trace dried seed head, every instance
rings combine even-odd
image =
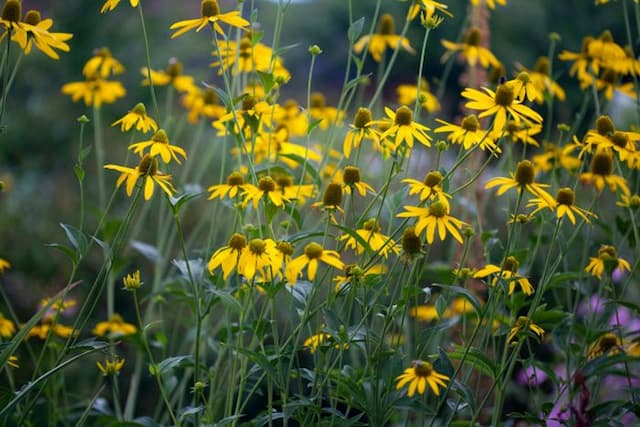
[[[598,117],[596,121],[596,129],[599,134],[605,136],[613,134],[615,131],[615,126],[613,122],[610,117],[606,115],[601,115],[603,116]]]
[[[477,131],[480,127],[480,124],[476,115],[472,114],[467,116],[462,120],[461,127],[466,131],[473,132]]]
[[[613,161],[611,155],[604,152],[599,152],[601,153],[596,153],[592,159],[590,169],[592,174],[603,176],[608,176],[612,174],[613,168]]]
[[[573,190],[569,187],[565,187],[558,190],[556,198],[556,202],[561,205],[572,206],[575,200],[575,195]]]
[[[323,253],[323,248],[320,244],[313,242],[305,246],[304,251],[305,255],[310,259],[317,259],[322,257]]]
[[[7,0],[3,7],[1,15],[2,19],[11,23],[14,22],[19,22],[22,16],[22,7],[20,1],[16,0]]]
[[[495,95],[495,104],[505,107],[510,107],[515,99],[514,91],[511,85],[507,84],[502,84],[498,86]]]
[[[354,117],[353,125],[359,129],[365,128],[367,124],[372,121],[372,116],[371,111],[367,108],[359,108],[359,109]]]
[[[228,246],[233,249],[237,251],[239,251],[246,247],[247,243],[246,238],[242,235],[238,233],[234,233],[231,237],[228,243]]]
[[[237,186],[244,185],[245,182],[242,174],[238,172],[233,172],[227,176],[227,185],[232,186]]]
[[[326,188],[323,197],[323,206],[337,206],[341,205],[342,201],[342,188],[340,184],[334,183],[330,183]]]
[[[276,184],[272,177],[270,176],[264,176],[259,179],[258,184],[258,188],[263,192],[271,192],[276,190]]]
[[[405,106],[401,106],[396,110],[395,115],[395,124],[401,126],[407,126],[411,125],[413,117],[413,112],[409,108]]]
[[[395,35],[395,24],[394,19],[392,15],[387,13],[382,15],[379,22],[378,34],[385,35]]]
[[[357,183],[361,181],[360,172],[360,168],[353,166],[346,166],[344,170],[343,176],[343,180],[345,185],[352,186]]]
[[[535,174],[535,169],[531,161],[527,160],[523,160],[518,163],[517,166],[514,180],[520,185],[523,186],[528,185],[534,182]]]
[[[202,0],[201,5],[201,17],[209,17],[216,16],[220,14],[220,9],[217,0]]]

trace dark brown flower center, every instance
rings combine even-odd
[[[481,33],[479,29],[475,27],[469,29],[466,36],[465,40],[465,44],[469,45],[470,46],[478,46],[480,45],[481,37]]]
[[[610,138],[611,142],[618,147],[622,148],[626,148],[629,140],[628,135],[623,132],[617,131],[613,133],[613,134]]]
[[[310,259],[317,259],[322,257],[323,253],[323,248],[320,244],[313,242],[305,246],[304,252],[306,256]]]
[[[144,176],[153,176],[157,174],[158,163],[156,158],[151,156],[147,154],[141,160],[138,166],[138,171]]]
[[[437,171],[431,171],[425,176],[424,181],[425,186],[431,187],[432,188],[437,186],[441,184],[443,179],[443,176]]]
[[[217,0],[202,0],[201,5],[201,17],[211,17],[216,16],[220,14],[220,9]]]
[[[160,143],[164,143],[167,144],[170,142],[166,133],[163,129],[159,129],[152,137],[152,141]]]
[[[370,110],[366,108],[359,108],[354,118],[353,124],[356,128],[360,129],[364,128],[368,123],[372,121],[372,115]]]
[[[346,166],[344,170],[343,179],[345,185],[351,186],[361,181],[360,173],[360,169],[358,167],[350,166]]]
[[[282,241],[277,243],[276,248],[279,251],[284,255],[286,256],[290,256],[293,254],[294,250],[294,246],[287,242]]]
[[[233,249],[237,251],[239,251],[246,247],[247,243],[246,238],[242,235],[238,233],[234,233],[231,237],[228,243],[228,246]]]
[[[340,184],[334,183],[330,183],[325,190],[323,197],[323,205],[328,206],[339,206],[342,202],[342,188]]]
[[[368,220],[363,224],[363,229],[369,231],[378,232],[380,231],[380,227],[375,219],[376,218],[372,218]]]
[[[180,62],[175,58],[170,58],[169,61],[166,71],[167,75],[172,79],[181,75],[183,70],[182,63]]]
[[[326,99],[325,97],[322,93],[316,92],[311,95],[310,104],[311,108],[314,108],[321,109],[326,107]]]
[[[416,235],[415,231],[415,227],[411,226],[406,228],[403,233],[401,245],[405,253],[412,255],[417,254],[421,252],[422,244],[420,237]]]
[[[380,17],[379,25],[378,34],[385,35],[395,35],[395,25],[393,16],[390,14],[385,14]]]
[[[596,175],[604,176],[608,176],[612,174],[613,167],[613,163],[612,158],[609,154],[602,152],[594,155],[594,156],[591,162],[591,172]]]
[[[502,84],[498,86],[495,95],[495,104],[505,107],[510,107],[514,100],[514,91],[511,85],[506,84]]]
[[[1,15],[2,19],[10,22],[19,22],[22,16],[22,9],[20,1],[16,0],[7,0],[3,7]]]
[[[407,126],[411,125],[412,121],[413,115],[412,111],[406,106],[401,106],[396,110],[395,115],[395,124],[401,126]]]
[[[39,11],[35,10],[29,10],[26,14],[24,20],[25,23],[36,26],[41,20],[41,15]]]
[[[242,174],[238,172],[232,172],[227,178],[227,185],[232,186],[239,186],[244,184],[245,183],[244,178]]]
[[[503,265],[502,267],[504,271],[508,271],[513,273],[517,273],[519,267],[519,263],[517,259],[513,256],[509,256],[504,260]]]
[[[434,216],[437,218],[439,218],[443,217],[447,215],[447,209],[446,205],[442,202],[438,201],[436,201],[429,206],[429,215]]]
[[[252,239],[249,243],[249,250],[253,253],[257,255],[260,255],[264,253],[266,249],[266,244],[264,240],[256,238],[257,239]]]
[[[549,75],[550,67],[550,65],[549,58],[545,56],[542,56],[538,58],[534,67],[534,71],[544,75]]]
[[[530,81],[530,77],[529,73],[525,72],[520,72],[517,77],[517,80],[519,80],[525,84],[529,82]]]
[[[615,131],[615,126],[613,122],[610,117],[606,115],[601,115],[603,116],[598,117],[596,121],[596,129],[599,134],[605,136],[612,135]]]
[[[278,186],[283,189],[289,187],[293,185],[293,182],[291,177],[287,175],[282,175],[277,177],[276,181]]]
[[[413,364],[414,371],[416,376],[419,377],[423,378],[427,378],[431,376],[433,372],[433,368],[431,363],[424,361],[414,361]]]
[[[519,185],[524,186],[530,184],[534,182],[535,174],[535,170],[533,164],[528,160],[524,160],[519,162],[517,166],[515,176],[515,180]]]
[[[610,245],[604,245],[599,248],[598,255],[598,257],[602,260],[606,261],[609,260],[617,260],[617,252],[615,247]]]
[[[256,98],[251,95],[247,94],[246,93],[242,100],[242,107],[241,107],[243,111],[248,111],[252,110],[255,106],[257,101]]]
[[[472,114],[473,115],[466,116],[462,121],[461,126],[465,131],[474,132],[478,130],[480,128],[480,124],[476,115]]]
[[[556,202],[561,205],[573,206],[575,200],[575,196],[574,192],[571,188],[567,187],[566,187],[559,190],[556,197]]]
[[[214,89],[208,87],[204,90],[203,99],[205,105],[214,105],[218,104],[218,96],[215,91]]]
[[[268,176],[264,176],[259,179],[258,183],[258,187],[260,191],[265,192],[270,192],[275,191],[276,187],[276,184],[272,177]]]

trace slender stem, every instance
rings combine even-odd
[[[149,82],[149,89],[152,102],[154,106],[155,114],[158,120],[160,120],[160,112],[156,96],[155,91],[154,85],[151,76],[151,69],[152,71],[150,52],[148,36],[145,23],[144,16],[142,8],[142,0],[138,5],[138,9],[143,37],[145,49],[145,54],[147,66],[147,78]]]

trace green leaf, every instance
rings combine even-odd
[[[171,197],[170,200],[172,208],[174,215],[177,215],[181,209],[186,203],[203,195],[207,193],[203,192],[189,192],[184,194],[183,194],[176,198]]]
[[[77,252],[70,247],[66,245],[57,243],[53,243],[49,244],[45,244],[46,247],[50,247],[56,249],[60,251],[68,257],[69,257],[73,264],[77,265],[79,261],[79,256]]]
[[[213,287],[209,287],[206,291],[217,297],[220,301],[226,308],[232,312],[239,313],[242,311],[242,306],[237,300],[231,293],[231,291],[227,291],[218,289]]]
[[[151,245],[137,240],[130,241],[130,246],[150,261],[156,263],[161,260],[161,256],[157,248]]]
[[[190,406],[184,407],[181,411],[178,417],[178,421],[183,422],[187,418],[192,417],[203,412],[205,408],[203,405],[195,407]]]
[[[85,172],[81,165],[74,165],[74,172],[79,182],[81,182],[84,180],[85,176]]]
[[[348,40],[352,43],[354,43],[359,37],[362,33],[363,28],[365,21],[365,19],[366,18],[362,17],[352,23],[351,24],[348,29],[347,36],[348,34]]]
[[[176,356],[167,358],[163,360],[157,364],[157,372],[162,375],[167,373],[175,368],[180,367],[189,366],[193,366],[193,355],[183,355],[181,356]]]
[[[493,362],[493,361],[488,358],[484,352],[474,347],[470,347],[465,354],[465,348],[454,344],[455,351],[448,353],[449,358],[456,360],[463,360],[471,364],[476,369],[482,373],[490,377],[495,381],[498,379],[498,369]]]
[[[85,233],[72,226],[68,224],[60,223],[60,225],[63,229],[68,239],[72,245],[77,251],[80,256],[85,253],[88,243],[87,237]]]

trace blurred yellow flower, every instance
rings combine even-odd
[[[533,215],[546,208],[556,213],[558,219],[562,218],[566,215],[574,226],[576,222],[575,214],[576,215],[580,216],[585,222],[590,223],[590,217],[598,218],[597,216],[591,212],[574,205],[575,197],[574,191],[568,187],[559,189],[554,204],[541,198],[535,198],[530,200],[527,206],[530,207],[535,206],[535,209],[530,213]]]
[[[401,106],[395,112],[386,106],[385,111],[387,119],[376,121],[373,123],[382,125],[387,128],[380,136],[381,141],[390,136],[392,148],[397,151],[404,141],[409,148],[413,148],[414,138],[427,147],[431,147],[431,138],[427,133],[430,129],[422,124],[418,123],[413,120],[413,113],[407,106]]]
[[[135,185],[139,178],[144,178],[144,199],[148,200],[152,197],[155,188],[153,184],[157,184],[168,196],[172,196],[175,191],[175,189],[171,183],[171,175],[164,174],[159,171],[157,159],[149,155],[145,155],[136,168],[131,168],[123,166],[111,164],[105,165],[104,168],[117,171],[121,173],[116,183],[117,188],[126,180],[126,192],[128,196],[132,195]]]
[[[590,257],[590,262],[585,268],[585,272],[589,273],[599,279],[602,279],[602,275],[606,270],[610,273],[614,267],[621,271],[632,271],[629,262],[617,256],[617,252],[615,247],[610,245],[602,245],[598,251],[598,257]],[[608,266],[612,268],[607,269]]]
[[[193,77],[183,74],[183,64],[175,58],[170,58],[166,70],[150,70],[146,67],[141,68],[141,73],[144,77],[142,84],[146,86],[150,84],[149,77],[150,74],[151,83],[155,86],[173,85],[176,90],[180,92],[188,92],[192,89],[196,88]]]
[[[394,49],[402,48],[406,51],[411,53],[415,52],[407,38],[396,34],[394,19],[391,14],[383,14],[380,19],[377,33],[363,36],[354,44],[353,49],[357,54],[361,53],[368,45],[368,50],[372,57],[377,62],[381,62],[383,54],[387,48]]]
[[[472,277],[481,279],[493,275],[497,275],[491,282],[491,287],[496,285],[498,276],[505,280],[508,284],[509,289],[507,293],[512,294],[515,290],[515,285],[518,285],[525,295],[530,295],[534,293],[534,288],[528,279],[518,273],[519,263],[514,257],[510,256],[504,260],[502,267],[493,264],[489,264],[478,270],[473,273]]]
[[[3,314],[1,312],[0,315],[0,337],[6,338],[10,338],[15,333],[16,329],[15,324],[9,319],[5,318]]]
[[[114,10],[117,7],[121,0],[106,0],[101,9],[100,12],[103,13]],[[136,7],[138,6],[140,0],[129,0],[131,7],[135,8]]]
[[[380,232],[380,227],[374,217],[366,221],[360,229],[355,230],[355,233],[365,241],[373,252],[378,253],[384,257],[387,258],[390,252],[397,254],[399,254],[399,248],[394,240]],[[365,248],[352,234],[343,234],[339,240],[344,241],[347,248],[351,248],[359,255],[363,253]]]
[[[160,156],[164,162],[168,164],[173,158],[179,165],[181,163],[177,155],[181,155],[185,160],[187,157],[185,150],[180,147],[171,144],[166,133],[163,129],[160,129],[154,133],[150,140],[143,141],[132,144],[127,148],[131,150],[142,157],[143,157],[145,148],[150,148],[148,154],[152,157]]]
[[[42,20],[39,12],[35,10],[29,10],[26,14],[22,24],[23,31],[19,31],[14,34],[12,39],[18,43],[26,55],[30,53],[33,46],[34,45],[45,54],[52,59],[59,59],[59,54],[53,49],[57,49],[65,52],[69,52],[71,47],[65,42],[69,40],[74,36],[69,33],[54,33],[49,31],[53,23],[53,19],[46,19]]]
[[[439,101],[433,93],[431,93],[428,82],[422,78],[420,80],[420,86],[410,85],[406,84],[400,85],[396,88],[397,98],[398,105],[410,105],[414,103],[417,97],[419,103],[426,111],[431,112],[440,111],[440,106]]]
[[[118,374],[124,365],[126,359],[106,359],[103,365],[99,360],[96,364],[99,370],[103,376],[110,376]]]
[[[337,251],[324,249],[320,244],[313,242],[306,245],[303,254],[291,260],[288,264],[285,273],[286,278],[290,285],[295,284],[303,269],[307,266],[307,275],[309,280],[313,281],[316,277],[318,266],[320,261],[339,270],[343,270],[344,266]]]
[[[420,394],[425,394],[427,383],[431,390],[436,396],[440,396],[440,387],[444,388],[448,387],[446,383],[450,379],[448,376],[438,373],[428,361],[416,360],[412,362],[412,366],[408,368],[400,375],[395,379],[397,383],[395,388],[398,390],[409,384],[407,395],[412,398],[416,391]]]
[[[0,273],[4,273],[3,272],[11,267],[11,264],[6,259],[2,258],[0,258]]]
[[[447,51],[442,58],[443,62],[447,61],[451,56],[457,53],[473,68],[478,62],[483,68],[498,67],[500,63],[490,50],[480,45],[481,39],[481,33],[478,28],[473,27],[468,30],[463,43],[456,43],[443,39],[441,42]]]
[[[107,321],[97,323],[91,333],[98,337],[107,337],[111,338],[135,334],[138,331],[135,325],[125,322],[120,315],[116,313],[111,316]]]
[[[158,127],[156,122],[151,117],[147,115],[146,109],[144,103],[138,103],[124,116],[110,125],[115,126],[120,124],[122,132],[126,132],[135,126],[135,129],[143,133],[147,133],[152,130],[155,132]]]
[[[201,5],[201,17],[193,19],[178,21],[170,26],[170,30],[178,30],[172,34],[171,39],[175,38],[193,29],[198,32],[208,24],[211,23],[213,27],[220,35],[224,35],[224,32],[218,23],[219,22],[240,28],[244,28],[248,26],[249,22],[241,17],[239,11],[234,11],[225,13],[221,13],[217,0],[202,0]]]
[[[86,63],[83,68],[82,72],[86,79],[89,80],[97,78],[105,79],[111,75],[121,74],[125,71],[124,67],[117,59],[113,57],[110,50],[106,46],[95,50],[93,55]]]
[[[92,80],[73,82],[63,85],[62,89],[62,93],[71,96],[74,103],[82,99],[86,106],[92,106],[98,108],[104,103],[110,104],[126,95],[126,91],[123,85],[117,81],[109,81],[98,78]]]
[[[512,173],[510,177],[498,177],[490,179],[485,185],[485,189],[489,189],[494,187],[498,187],[497,196],[501,196],[507,191],[515,187],[519,193],[525,191],[542,199],[551,204],[554,204],[554,198],[544,189],[550,185],[546,184],[535,183],[536,171],[532,163],[528,159],[518,162],[515,174]]]
[[[515,322],[508,336],[507,341],[508,343],[512,341],[522,331],[530,331],[537,335],[538,337],[543,338],[545,331],[541,327],[533,323],[528,317],[524,316],[519,316]]]

